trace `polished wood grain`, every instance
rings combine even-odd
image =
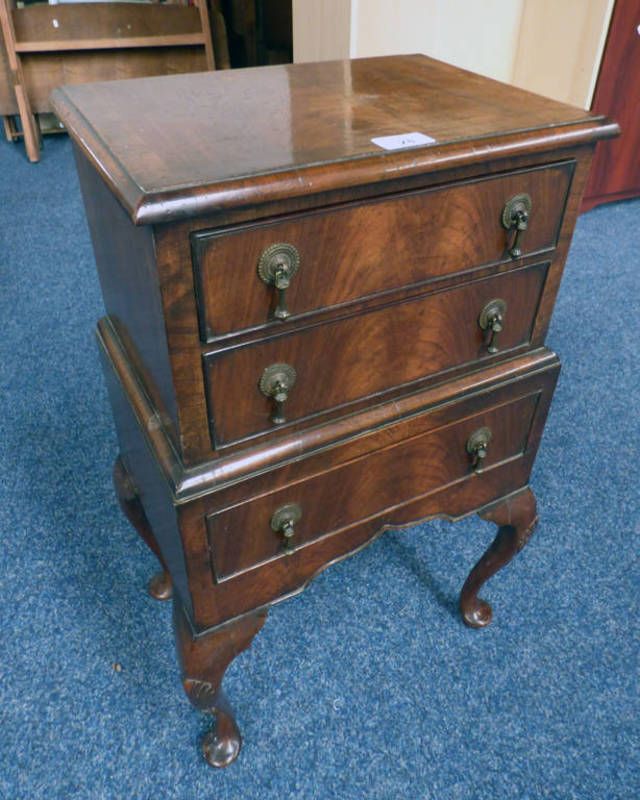
[[[153,233],[149,228],[137,228],[131,225],[124,211],[81,153],[76,151],[76,163],[105,307],[114,327],[114,334],[120,339],[145,388],[174,442],[178,437],[178,417],[169,352],[164,331],[165,327],[158,277],[156,272]]]
[[[53,95],[55,110],[137,223],[166,221],[245,204],[313,194],[332,188],[369,184],[406,175],[536,151],[589,143],[618,131],[599,117],[421,56],[402,56],[271,67],[260,71],[238,70],[185,77],[175,76],[88,87],[66,87]],[[371,138],[417,130],[435,138],[437,144],[388,153],[371,142]],[[189,133],[182,133],[187,119]]]
[[[197,308],[194,299],[196,290],[191,262],[190,236],[194,231],[243,223],[290,213],[300,206],[325,210],[354,197],[362,199],[365,195],[362,187],[354,187],[348,191],[336,189],[314,197],[295,198],[247,208],[221,209],[217,214],[183,222],[153,226],[154,238],[165,320],[167,342],[170,353],[177,397],[182,455],[186,463],[193,465],[212,456],[212,445],[208,430],[209,419],[203,382],[202,355]],[[537,346],[543,343],[550,320],[590,163],[591,147],[584,146],[573,150],[561,149],[554,160],[576,160],[576,166],[555,251],[552,258],[535,322],[532,343]],[[382,189],[402,192],[424,186],[442,185],[442,181],[455,182],[478,176],[478,164],[432,173],[398,177],[385,183],[366,187],[368,192],[380,197]],[[499,174],[548,163],[543,154],[534,154],[481,165],[481,174]],[[440,279],[436,284],[443,287],[456,285],[466,279],[464,273]],[[503,264],[478,270],[478,277],[499,272],[510,265]],[[316,320],[331,319],[332,312],[317,312]],[[373,307],[379,301],[375,296],[370,303],[362,301],[362,309]],[[459,234],[461,242],[470,230],[467,225]],[[240,339],[247,342],[254,338],[251,334]]]
[[[616,0],[592,104],[593,112],[611,115],[620,123],[621,135],[614,141],[601,144],[597,149],[585,195],[583,211],[600,203],[632,197],[640,194],[640,85],[640,37],[637,29],[640,24],[640,3],[636,0]]]
[[[274,491],[242,505],[218,512],[208,517],[207,526],[214,578],[219,582],[275,558],[289,558],[283,547],[284,537],[270,527],[270,520],[277,509],[295,502],[303,513],[290,543],[294,548],[302,548],[309,542],[343,530],[361,521],[379,516],[395,507],[464,479],[482,480],[482,473],[496,465],[522,456],[539,396],[537,392],[504,406],[490,407],[459,422],[454,422],[429,432],[380,449],[354,460],[319,477]],[[493,432],[488,455],[483,463],[482,472],[474,476],[471,457],[464,446],[473,432],[485,426]]]
[[[143,520],[148,524],[167,572],[171,576],[172,591],[179,595],[189,614],[193,614],[185,554],[179,538],[178,517],[172,493],[167,491],[167,483],[150,451],[145,429],[141,428],[117,373],[107,353],[99,351],[109,399],[115,420],[118,439],[118,459],[123,465],[133,490],[126,486],[123,492],[119,485],[119,476],[116,475],[116,496],[125,500],[123,510],[126,516],[132,515],[131,523],[144,540],[148,529]],[[142,519],[136,498],[140,501],[144,518]]]
[[[287,306],[292,315],[288,324],[295,323],[297,317],[313,310],[330,308],[359,298],[512,259],[507,251],[513,235],[500,224],[504,205],[512,196],[526,192],[532,199],[531,221],[522,241],[524,256],[550,250],[555,246],[575,162],[570,162],[550,168],[546,167],[493,178],[453,184],[445,188],[391,197],[383,201],[334,207],[331,211],[268,221],[255,225],[199,232],[192,235],[201,328],[205,342],[233,331],[283,323],[272,317],[278,292],[259,279],[256,268],[263,250],[280,241],[295,246],[300,256],[301,266],[286,292]]]
[[[324,567],[367,544],[389,525],[403,526],[434,516],[461,517],[527,484],[558,373],[559,359],[544,349],[510,363],[436,387],[398,403],[394,414],[377,420],[371,412],[363,412],[360,420],[346,419],[342,430],[343,440],[330,446],[309,438],[293,437],[288,457],[271,444],[228,457],[229,464],[205,463],[196,470],[184,468],[155,418],[136,417],[129,399],[137,398],[134,384],[116,379],[118,365],[107,356],[105,374],[123,453],[154,519],[152,523],[170,571],[190,612],[196,630],[206,630],[253,609],[298,592]],[[214,577],[207,519],[221,510],[238,508],[256,498],[266,497],[276,491],[296,491],[304,482],[321,487],[335,470],[365,461],[380,450],[399,450],[432,432],[436,441],[457,423],[485,413],[492,407],[506,409],[539,394],[526,439],[526,447],[517,457],[489,465],[481,474],[470,473],[468,455],[462,458],[464,478],[417,497],[405,496],[405,501],[370,519],[361,519],[356,502],[345,514],[362,521],[310,542],[291,556],[273,559],[254,570],[247,570],[216,584]],[[438,470],[448,471],[444,449],[440,451],[437,463],[430,466],[420,454],[402,472],[411,483],[411,468],[437,483]],[[526,424],[520,421],[513,428],[515,442],[505,444],[517,454]],[[167,485],[172,486],[173,510],[159,502]],[[153,449],[160,459],[149,460],[146,435],[153,435]],[[143,413],[144,396],[140,392],[135,406]],[[370,432],[365,437],[360,434],[365,419]],[[236,537],[238,546],[249,534]],[[498,431],[496,443],[505,442]],[[188,589],[182,575],[189,574]],[[307,457],[298,458],[303,446]],[[231,558],[241,559],[239,551]]]
[[[221,687],[222,679],[228,666],[235,657],[250,646],[252,640],[264,624],[267,614],[266,610],[260,610],[224,627],[205,635],[195,636],[190,627],[181,602],[175,597],[173,619],[178,654],[181,666],[183,686],[190,701],[197,709],[215,716],[215,727],[206,734],[202,742],[203,754],[209,765],[220,768],[227,766],[237,758],[242,742],[239,730],[231,707]]]
[[[384,444],[399,441],[425,429],[414,427],[421,413],[430,408],[430,418],[440,420],[441,411],[435,411],[455,398],[492,390],[497,382],[522,380],[526,375],[543,373],[558,366],[558,358],[552,351],[541,349],[486,366],[479,372],[466,372],[401,396],[397,396],[348,416],[343,416],[328,425],[303,427],[297,430],[294,426],[275,441],[269,440],[249,443],[221,454],[194,467],[185,464],[132,366],[109,318],[99,321],[97,333],[98,345],[109,367],[109,381],[116,380],[127,397],[134,415],[153,449],[158,468],[177,503],[184,503],[194,498],[249,479],[255,474],[267,472],[284,464],[295,462],[298,476],[308,475],[305,461],[298,460],[301,452],[311,454],[330,453],[327,464],[336,465],[351,458],[375,450],[379,443],[375,436],[361,437],[362,431],[384,430]],[[333,444],[347,442],[350,448],[331,448]]]
[[[493,298],[501,298],[508,304],[504,327],[498,338],[500,352],[504,353],[528,344],[546,273],[546,265],[538,265],[514,273],[510,272],[402,303],[385,306],[365,314],[348,316],[341,320],[219,352],[205,356],[208,398],[213,435],[217,446],[266,430],[282,429],[271,422],[275,404],[259,390],[258,383],[265,367],[282,362],[292,366],[297,374],[296,381],[283,406],[287,421],[292,421],[381,392],[391,387],[401,386],[458,365],[479,364],[494,357],[487,350],[487,336],[477,323],[481,311]]]
[[[478,628],[487,626],[492,618],[492,610],[489,604],[478,597],[478,593],[486,581],[509,562],[528,542],[538,522],[535,496],[529,487],[520,492],[512,495],[480,511],[480,516],[497,524],[499,528],[495,539],[485,553],[472,570],[462,589],[460,597],[460,607],[465,623],[471,627]]]
[[[220,686],[226,665],[251,641],[269,607],[300,592],[325,567],[359,551],[385,530],[440,516],[452,520],[478,512],[500,525],[496,542],[472,571],[461,593],[461,607],[467,622],[485,625],[490,614],[477,592],[526,540],[535,514],[529,480],[559,370],[559,360],[544,343],[596,141],[616,133],[615,124],[426,59],[402,57],[292,67],[63,90],[54,104],[72,132],[107,311],[97,333],[123,461],[135,490],[120,486],[126,512],[142,507],[173,582],[177,639],[187,693],[196,706],[217,716],[216,730],[205,737],[204,755],[213,766],[230,764],[240,748],[240,733]],[[295,244],[302,256],[302,267],[288,291],[293,317],[284,323],[272,320],[273,290],[260,283],[255,265],[264,247],[282,239]],[[506,199],[527,191],[534,203],[520,258],[511,258],[499,216]],[[284,406],[287,423],[272,424],[273,401],[260,394],[259,381],[266,366],[289,362],[298,374]],[[370,137],[412,130],[436,136],[434,145],[391,153],[376,150]],[[497,297],[507,302],[496,354],[477,322],[481,309]],[[485,427],[492,433],[481,463],[467,450],[470,436]],[[296,511],[284,528],[277,515]]]
[[[171,598],[173,590],[171,578],[168,568],[154,535],[138,493],[125,467],[122,457],[118,456],[114,464],[113,475],[114,488],[122,511],[150,549],[159,560],[162,570],[151,579],[148,585],[150,595],[159,600],[166,600]]]
[[[245,611],[299,591],[324,566],[361,547],[390,525],[406,526],[432,516],[459,517],[526,486],[558,374],[558,361],[541,352],[536,363],[490,386],[469,382],[466,392],[429,406],[419,414],[405,416],[392,423],[296,459],[265,472],[260,471],[206,494],[195,495],[178,506],[179,528],[187,552],[191,581],[200,588],[194,600],[195,625],[214,626]],[[380,455],[379,463],[392,464],[398,475],[388,473],[387,480],[398,487],[397,504],[368,519],[356,501],[361,489],[358,484],[351,485],[352,505],[324,511],[328,522],[337,525],[337,531],[310,541],[291,555],[273,558],[255,569],[247,569],[216,583],[211,561],[212,553],[206,522],[208,516],[224,509],[242,517],[241,506],[255,498],[256,509],[268,510],[261,500],[277,489],[284,503],[296,502],[296,492],[301,491],[307,513],[318,520],[316,505],[325,508],[322,486],[328,487],[347,503],[347,491],[335,485],[332,473],[339,470],[382,488],[381,477],[366,477],[366,462],[376,463],[377,452],[390,450],[388,456]],[[506,430],[494,424],[497,448],[502,448],[503,459],[489,447],[488,459],[497,458],[480,474],[473,473],[465,449],[466,437],[477,428],[454,427],[461,421],[486,415],[491,422],[491,408],[503,408]],[[237,553],[225,553],[230,562],[242,562],[241,548],[258,529],[235,529]],[[380,510],[373,488],[363,488],[362,500],[374,514]],[[519,414],[526,416],[527,397],[539,395],[530,425]],[[391,452],[400,453],[405,446],[413,460],[403,465]],[[429,482],[421,494],[410,473],[421,475]],[[435,463],[428,464],[425,452],[411,442],[421,438]],[[445,478],[455,472],[452,482],[443,485],[438,479],[439,470]],[[428,443],[453,443],[450,449],[444,446],[429,450]],[[317,495],[305,488],[305,481],[318,488]],[[247,508],[247,520],[252,522],[252,510]],[[260,548],[262,544],[252,542],[246,546]],[[447,459],[453,459],[454,467],[447,466]],[[267,530],[267,540],[274,542]]]

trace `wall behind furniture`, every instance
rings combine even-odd
[[[351,54],[351,18],[357,13],[357,3],[352,0],[292,0],[292,15],[294,63],[358,57]]]
[[[556,99],[586,108],[590,105],[614,0],[468,0],[310,0],[293,0],[294,61],[305,61],[419,52]]]
[[[462,0],[358,0],[357,29],[355,39],[357,57],[403,53],[425,53],[433,57],[502,81],[509,81],[512,71],[522,11],[523,0],[485,0],[478,2]]]
[[[523,9],[513,70],[510,82],[525,89],[585,108],[590,108],[614,3],[613,0],[524,0]]]

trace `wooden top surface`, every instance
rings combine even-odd
[[[615,135],[617,127],[589,113],[418,55],[411,55],[191,74],[63,87],[52,95],[54,108],[70,132],[138,224],[188,216],[229,206],[383,180],[429,170],[453,159],[469,161],[516,154],[533,143],[548,148]],[[435,139],[436,143],[388,152],[371,141],[373,137],[419,132]]]

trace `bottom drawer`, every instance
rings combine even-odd
[[[358,457],[334,467],[320,475],[293,483],[248,501],[207,515],[207,529],[214,580],[219,583],[273,559],[288,558],[290,553],[303,549],[305,545],[364,521],[381,516],[393,509],[463,480],[480,480],[491,468],[522,455],[525,451],[541,391],[539,390],[499,404],[487,395],[485,409],[467,415]],[[489,439],[485,456],[479,460],[468,445],[472,436],[480,430],[479,443],[488,435]]]

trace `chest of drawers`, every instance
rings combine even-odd
[[[535,501],[528,482],[560,364],[544,342],[594,146],[618,128],[603,119],[419,56],[404,56],[65,87],[54,95],[54,106],[72,136],[106,309],[96,331],[121,449],[113,473],[122,509],[161,561],[162,570],[149,584],[153,596],[173,599],[176,636],[186,693],[194,704],[217,718],[202,747],[209,764],[224,767],[238,755],[241,735],[220,685],[227,666],[252,641],[273,604],[300,591],[320,570],[363,547],[385,529],[441,515],[454,519],[476,512],[499,525],[496,540],[468,576],[460,600],[463,619],[474,628],[489,624],[492,609],[477,594],[482,585],[524,546],[536,523]],[[371,140],[394,136],[390,150]]]

